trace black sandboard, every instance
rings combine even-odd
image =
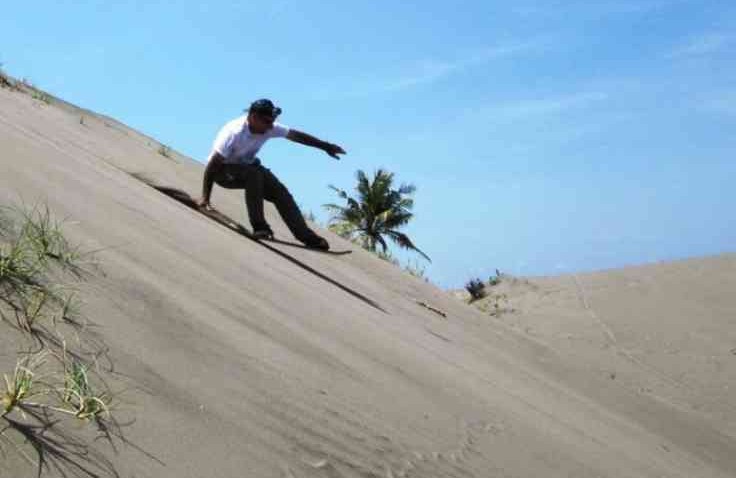
[[[347,293],[382,312],[387,314],[388,312],[371,299],[351,288],[342,284],[307,264],[268,243],[275,242],[301,248],[307,248],[301,245],[284,241],[270,240],[263,241],[253,237],[252,233],[241,224],[213,208],[207,209],[200,208],[192,197],[184,191],[179,189],[157,185],[152,181],[140,174],[128,173],[135,178],[164,194],[203,214],[209,218],[230,229],[256,242],[287,260],[342,290]],[[341,255],[350,253],[353,251],[325,251],[309,249],[324,254]]]
[[[254,237],[251,231],[250,231],[241,224],[215,208],[202,208],[195,205],[194,209],[223,225],[253,240],[259,241],[263,241],[322,253],[334,255],[342,255],[351,254],[351,250],[325,250],[310,248],[302,244],[271,238],[264,239]]]

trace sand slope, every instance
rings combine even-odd
[[[353,254],[336,257],[275,244],[291,261],[224,228],[136,180],[129,173],[144,174],[159,183],[198,193],[203,166],[175,153],[165,158],[154,141],[112,120],[77,111],[44,104],[29,97],[0,88],[0,201],[46,201],[58,216],[69,218],[66,234],[97,253],[106,275],[89,283],[85,311],[98,325],[123,388],[120,415],[137,419],[123,430],[131,445],[121,445],[115,453],[99,442],[120,476],[153,477],[607,477],[723,477],[736,475],[736,440],[730,414],[734,370],[733,299],[722,291],[733,290],[734,259],[729,256],[691,263],[701,279],[679,284],[677,265],[546,280],[527,286],[520,312],[494,318],[324,232],[335,246],[354,249]],[[244,219],[242,196],[237,192],[216,189],[212,201],[229,216]],[[1,458],[0,476],[32,476],[32,469],[10,456]],[[0,370],[7,370],[14,362],[12,343],[0,338]],[[271,208],[269,219],[280,238],[290,237]],[[692,292],[688,313],[668,301]],[[710,348],[717,358],[710,361],[700,353]],[[700,315],[702,327],[693,328],[692,315]],[[444,311],[446,318],[418,303]],[[707,272],[710,263],[720,274]]]

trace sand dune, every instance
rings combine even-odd
[[[57,216],[69,218],[65,230],[70,239],[97,253],[103,272],[85,288],[85,313],[98,324],[96,332],[104,338],[121,394],[120,420],[136,419],[122,429],[129,444],[119,443],[114,451],[102,440],[93,445],[111,461],[99,474],[144,477],[619,477],[724,477],[736,475],[736,436],[733,411],[736,368],[733,289],[736,269],[734,256],[502,284],[515,311],[493,317],[325,232],[333,246],[354,251],[349,255],[333,256],[271,242],[272,251],[214,222],[131,176],[140,173],[160,184],[198,194],[203,166],[178,154],[160,155],[157,142],[108,118],[43,103],[7,89],[0,89],[0,201],[46,202]],[[234,219],[244,221],[242,198],[237,192],[215,189],[213,204]],[[33,476],[34,470],[12,454],[0,457],[0,476]],[[12,334],[5,329],[0,339],[0,370],[9,370],[15,362]],[[268,217],[278,237],[291,238],[272,208]]]

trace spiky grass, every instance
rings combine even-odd
[[[75,360],[71,360],[65,363],[63,401],[68,408],[70,412],[80,419],[94,419],[103,418],[109,416],[111,399],[110,395],[106,392],[98,393],[90,383],[87,365]]]
[[[46,301],[42,296],[47,297],[42,284],[41,268],[34,256],[19,238],[13,238],[11,243],[6,242],[0,246],[0,319],[11,322],[10,317],[15,317],[15,321],[20,329],[27,331],[31,330],[31,323],[35,318]]]
[[[31,261],[28,260],[27,251],[20,242],[14,241],[13,243],[0,245],[0,284],[10,284],[27,283],[31,282],[31,278],[36,274],[36,269]]]
[[[77,296],[76,291],[69,291],[61,297],[60,305],[57,312],[53,318],[55,324],[61,322],[79,328],[83,326],[81,308],[81,303]]]
[[[52,354],[47,349],[34,354],[27,354],[17,361],[13,375],[3,374],[4,386],[1,397],[2,412],[0,417],[4,417],[17,410],[22,413],[29,410],[44,410],[73,416],[82,420],[99,420],[109,417],[113,396],[106,390],[101,392],[91,383],[89,366],[65,352],[61,355],[53,354],[60,361],[63,372],[48,372],[47,380],[41,380],[40,372],[45,365],[47,357]],[[58,385],[52,384],[60,382],[59,377],[62,383]]]
[[[82,335],[90,324],[82,314],[80,310],[80,302],[76,297],[76,291],[57,290],[56,286],[50,285],[40,288],[27,288],[21,291],[12,299],[0,297],[0,301],[4,303],[5,307],[0,302],[0,319],[14,326],[17,330],[26,334],[35,340],[38,345],[59,352],[63,350],[65,346],[64,332],[72,332],[78,343],[91,341],[92,337],[87,338]],[[4,309],[11,309],[11,312],[4,311]]]
[[[72,247],[62,233],[62,222],[54,219],[47,206],[36,206],[32,208],[3,208],[0,212],[0,319],[15,323],[19,329],[33,334],[35,323],[44,318],[50,318],[55,326],[60,318],[69,325],[79,325],[78,321],[73,320],[76,304],[73,293],[54,285],[53,275],[60,272],[70,274],[76,279],[83,279],[95,263],[88,259],[92,254],[83,254],[78,247]],[[18,217],[17,225],[7,218]]]
[[[43,91],[39,90],[37,90],[32,92],[32,98],[33,98],[46,104],[50,104],[51,102],[51,96],[47,93]]]
[[[47,207],[42,209],[35,207],[31,209],[19,208],[11,212],[20,219],[20,227],[16,227],[8,218],[7,212],[0,219],[0,284],[38,284],[42,272],[50,272],[51,260],[64,270],[79,276],[84,272],[81,263],[82,255],[78,249],[69,245],[61,231],[61,223],[53,219]]]
[[[80,269],[79,264],[82,255],[77,247],[72,247],[68,242],[62,232],[62,222],[54,219],[48,207],[44,205],[31,208],[18,210],[23,220],[20,234],[20,238],[25,247],[29,250],[42,265],[46,265],[46,261],[53,259],[60,265],[69,270],[76,272]]]
[[[36,340],[38,352],[22,354],[12,373],[2,375],[0,382],[0,457],[5,455],[4,444],[16,451],[30,463],[37,465],[39,476],[44,469],[54,468],[64,476],[75,476],[81,471],[83,476],[100,476],[95,470],[118,476],[112,464],[101,454],[97,454],[83,440],[71,441],[60,418],[64,416],[84,421],[93,421],[111,443],[113,436],[124,440],[111,410],[115,397],[97,369],[99,354],[105,354],[106,347],[87,332],[87,323],[82,318],[75,284],[87,277],[96,263],[89,259],[94,252],[84,253],[69,244],[62,232],[62,222],[53,218],[47,206],[9,208],[0,206],[0,319]],[[75,334],[78,347],[66,348],[69,329]],[[70,274],[77,281],[69,282]],[[92,343],[93,349],[85,349]]]
[[[16,318],[17,324],[20,329],[27,332],[34,332],[37,320],[43,318],[45,310],[49,307],[49,303],[56,300],[51,291],[45,288],[37,288],[23,294],[21,299],[22,303],[22,309],[16,313]]]
[[[3,373],[4,384],[4,388],[2,392],[2,412],[0,416],[4,417],[15,410],[22,407],[30,398],[37,394],[33,387],[36,383],[36,375],[39,369],[45,364],[47,352],[41,352],[36,354],[26,354],[16,362],[16,365],[12,376]]]
[[[4,375],[5,386],[5,390],[3,394],[2,401],[3,415],[4,415],[14,410],[30,393],[33,380],[33,373],[27,368],[20,366],[16,366],[13,377],[9,379],[8,375]]]

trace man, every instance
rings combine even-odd
[[[264,216],[264,199],[274,203],[282,218],[294,236],[308,247],[323,250],[329,250],[328,242],[307,226],[302,214],[288,190],[269,169],[262,166],[260,160],[256,155],[264,143],[271,138],[285,138],[298,143],[321,149],[334,158],[339,160],[339,154],[347,154],[340,146],[319,139],[310,135],[275,122],[282,110],[267,99],[259,99],[251,104],[245,115],[228,122],[217,135],[204,173],[202,197],[196,202],[200,207],[209,208],[213,182],[224,188],[233,189],[245,189],[245,200],[254,236],[259,239],[272,238],[273,233]]]

